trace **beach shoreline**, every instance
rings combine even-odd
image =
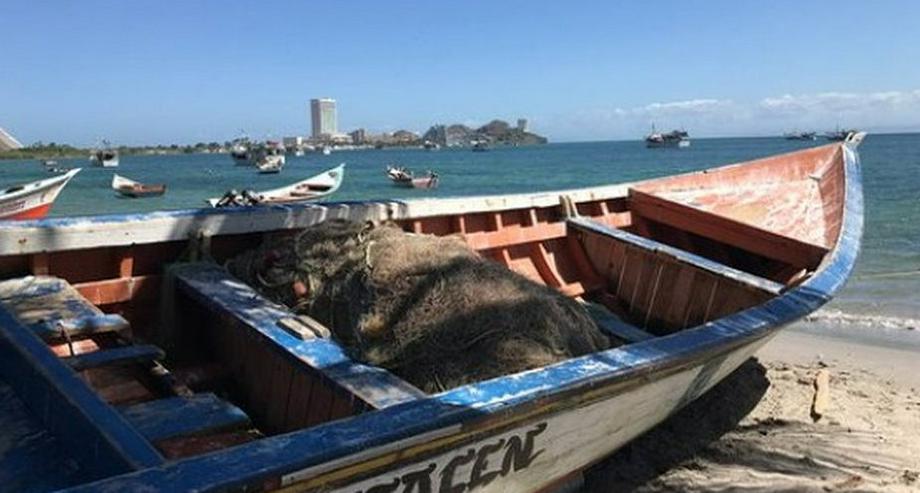
[[[792,329],[782,331],[753,357],[713,389],[679,413],[586,472],[583,492],[639,491],[644,492],[699,491],[918,491],[920,485],[920,374],[916,373],[918,352],[856,342]],[[812,413],[816,377],[820,371],[829,374],[829,407],[816,421]]]

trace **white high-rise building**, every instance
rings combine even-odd
[[[19,149],[23,147],[21,143],[10,134],[0,127],[0,151],[3,151]]]
[[[334,99],[327,98],[311,99],[311,111],[312,133],[313,138],[331,137],[337,134],[337,126],[336,103]]]

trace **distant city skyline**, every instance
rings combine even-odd
[[[361,2],[347,9],[334,2],[163,2],[155,4],[119,3],[91,0],[76,4],[5,1],[0,33],[4,54],[0,84],[0,125],[25,144],[54,141],[88,147],[103,138],[125,145],[226,141],[243,129],[259,139],[312,134],[311,122],[303,110],[315,96],[326,95],[336,100],[336,131],[392,132],[399,129],[422,132],[435,123],[456,122],[478,127],[496,117],[512,122],[525,115],[532,130],[556,141],[639,139],[655,124],[659,129],[686,128],[694,137],[775,135],[794,130],[828,131],[838,125],[876,131],[920,131],[920,65],[919,2],[893,1],[871,7],[857,1],[765,2],[745,4],[716,0],[687,8],[684,2],[664,0],[650,4],[587,2],[574,6],[552,2],[471,2],[460,6],[398,2]],[[282,19],[324,19],[320,22],[290,22],[277,29],[254,29],[252,12],[282,13]]]

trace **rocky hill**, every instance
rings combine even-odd
[[[477,142],[484,142],[491,145],[534,145],[547,143],[547,138],[527,131],[521,128],[515,127],[504,121],[496,119],[476,129],[471,128],[461,124],[443,125],[433,125],[422,137],[422,141],[429,141],[444,146],[470,146]]]

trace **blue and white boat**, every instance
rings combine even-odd
[[[783,326],[802,318],[832,299],[853,270],[863,231],[863,201],[857,135],[841,142],[711,170],[629,184],[495,197],[297,204],[0,222],[0,477],[9,491],[342,491],[346,492],[445,491],[529,492],[557,488],[707,391],[768,342]],[[479,254],[587,304],[616,347],[558,363],[428,394],[386,370],[354,360],[320,323],[267,300],[219,266],[222,261],[253,246],[265,232],[293,231],[335,218],[357,221],[394,221],[414,234],[457,235]]]

